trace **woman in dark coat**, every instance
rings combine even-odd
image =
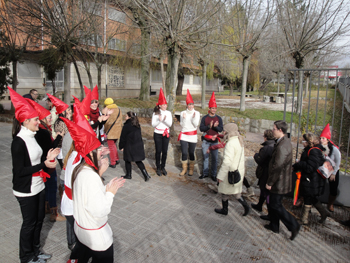
[[[258,183],[260,190],[260,195],[258,204],[251,204],[252,208],[260,212],[262,211],[262,206],[266,199],[269,194],[269,190],[266,189],[266,185],[268,177],[269,164],[274,148],[275,142],[272,130],[265,130],[263,137],[264,137],[264,142],[260,145],[264,146],[259,150],[259,153],[254,154],[254,159],[258,166],[256,170],[256,175],[259,180]],[[267,216],[262,216],[262,219],[267,219]]]
[[[142,161],[145,159],[144,147],[142,138],[140,125],[137,117],[134,112],[129,111],[126,115],[126,121],[124,124],[121,134],[119,144],[119,149],[123,151],[123,154],[125,163],[126,171],[125,179],[131,179],[131,162],[136,162],[137,166],[141,171],[144,177],[145,181],[149,181],[150,177]]]
[[[325,160],[322,153],[324,149],[320,143],[319,145],[319,140],[317,136],[311,133],[303,134],[303,140],[302,142],[305,147],[301,155],[300,162],[293,164],[293,171],[301,171],[301,176],[300,189],[303,193],[304,201],[304,205],[302,217],[302,222],[304,225],[308,224],[308,218],[312,205],[318,210],[321,216],[320,223],[324,223],[324,222],[329,214],[318,199],[319,196],[323,194],[325,185],[325,180],[317,171],[318,168],[323,165]]]

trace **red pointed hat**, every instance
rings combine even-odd
[[[80,102],[80,100],[74,96],[72,95],[74,99],[75,102],[83,115],[90,115],[91,96],[91,93],[89,90],[86,95],[82,102]]]
[[[85,96],[89,94],[90,92],[91,94],[91,90],[84,85],[83,87],[84,87]]]
[[[79,153],[75,159],[73,163],[79,162],[80,158],[79,154],[84,158],[86,162],[97,170],[98,170],[98,166],[97,168],[93,163],[87,156],[90,152],[98,148],[101,144],[99,140],[93,135],[89,132],[83,128],[65,118],[60,118],[65,122],[72,138],[74,142],[76,150]]]
[[[216,109],[217,106],[215,98],[215,94],[213,91],[211,98],[210,98],[208,107],[211,108],[215,107]]]
[[[53,104],[56,108],[56,114],[60,114],[66,110],[69,106],[65,103],[59,99],[50,94],[47,93],[47,95],[50,99]]]
[[[323,130],[320,136],[320,137],[324,137],[328,139],[329,141],[331,138],[331,133],[329,123],[328,123]]]
[[[96,134],[93,130],[91,126],[88,122],[85,117],[81,112],[78,105],[76,104],[74,104],[73,107],[74,111],[73,116],[73,122],[79,126],[83,128],[89,132],[93,135],[96,136]]]
[[[15,110],[15,118],[21,123],[25,121],[27,119],[38,117],[38,114],[34,108],[29,104],[25,98],[24,98],[11,88],[7,87],[10,93],[11,100],[14,106]]]
[[[194,105],[194,102],[191,95],[189,91],[189,89],[187,89],[186,103],[188,106],[189,103],[193,103]]]
[[[93,89],[91,93],[91,100],[99,100],[98,86],[96,85]]]
[[[160,105],[167,104],[167,102],[163,92],[162,88],[160,88],[160,91],[158,100],[157,105]]]
[[[31,106],[35,109],[39,116],[39,120],[41,120],[50,115],[51,114],[50,111],[45,108],[39,104],[34,101],[30,99],[26,98],[26,99]]]

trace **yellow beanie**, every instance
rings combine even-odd
[[[106,98],[104,102],[104,103],[106,106],[110,105],[114,103],[114,100],[111,98]]]

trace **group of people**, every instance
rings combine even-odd
[[[136,112],[126,112],[124,125],[121,111],[111,98],[104,100],[105,108],[100,110],[99,105],[98,90],[96,86],[92,91],[85,89],[85,98],[80,102],[76,97],[72,113],[70,106],[48,93],[48,102],[51,112],[32,100],[23,98],[9,87],[10,95],[16,111],[13,128],[13,141],[11,147],[13,166],[13,192],[19,202],[23,219],[20,235],[20,262],[46,262],[51,256],[40,251],[40,234],[45,214],[45,207],[50,207],[52,221],[59,220],[56,201],[57,185],[56,158],[62,168],[60,185],[62,190],[61,213],[65,215],[68,247],[72,252],[69,259],[87,263],[91,257],[94,262],[113,262],[113,236],[111,228],[107,222],[115,194],[124,184],[126,179],[132,179],[131,162],[135,162],[147,182],[150,178],[143,162],[145,155],[140,125]],[[331,192],[328,209],[332,212],[339,179],[340,151],[330,140],[329,125],[321,134],[321,145],[314,134],[305,134],[303,143],[305,147],[299,162],[292,165],[292,146],[287,134],[288,125],[282,121],[276,121],[272,130],[265,130],[263,148],[253,157],[258,165],[256,174],[259,179],[260,195],[258,204],[251,204],[252,208],[261,212],[266,199],[269,214],[261,217],[271,222],[264,228],[279,233],[279,221],[282,221],[291,232],[291,241],[296,237],[300,229],[300,225],[296,220],[282,205],[283,196],[292,190],[292,170],[302,172],[300,195],[304,198],[302,223],[307,225],[311,204],[322,214],[320,222],[324,222],[329,214],[318,200],[318,196],[323,192],[325,180],[318,175],[317,169],[324,161],[324,156],[328,156],[335,161],[334,173],[330,176]],[[216,114],[217,108],[214,91],[209,102],[209,113],[200,119],[200,113],[194,109],[194,100],[187,89],[186,110],[181,112],[180,119],[181,131],[178,138],[181,146],[181,159],[182,167],[181,176],[194,174],[195,158],[195,150],[198,140],[197,131],[198,127],[202,134],[203,170],[200,179],[210,177],[217,185],[222,201],[222,208],[216,208],[215,212],[224,215],[228,215],[228,199],[233,195],[243,207],[245,216],[249,214],[250,208],[242,195],[242,185],[250,186],[245,177],[245,168],[244,142],[235,123],[223,124],[221,117]],[[173,123],[172,114],[167,109],[167,102],[161,88],[158,101],[152,116],[152,125],[154,129],[156,172],[158,176],[167,175],[166,166],[167,154],[170,137],[169,130]],[[105,185],[103,175],[108,167],[114,168],[120,163],[117,147],[118,140],[125,163],[126,174],[120,178],[115,178]],[[238,182],[231,184],[227,176],[230,171],[238,171],[240,175]],[[224,148],[223,162],[217,173],[218,148]],[[108,147],[102,145],[106,140]]]

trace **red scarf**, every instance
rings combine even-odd
[[[98,118],[100,115],[99,108],[98,108],[95,110],[94,110],[90,108],[90,121],[93,121],[95,123],[97,122]]]

